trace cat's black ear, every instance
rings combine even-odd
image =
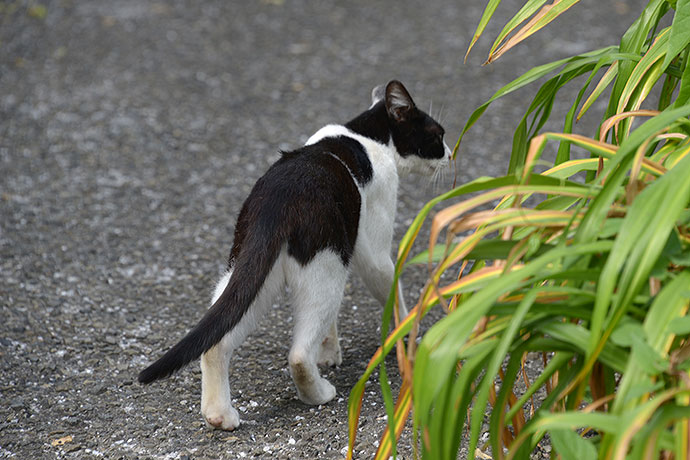
[[[384,99],[385,95],[385,90],[386,86],[384,85],[379,85],[374,88],[373,89],[371,95],[372,101],[372,105],[373,105]]]
[[[389,116],[398,122],[406,121],[415,108],[415,105],[409,93],[401,82],[394,80],[387,84],[385,92],[385,103]]]

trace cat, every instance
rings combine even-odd
[[[417,108],[406,88],[398,80],[373,89],[370,108],[344,125],[328,125],[319,130],[299,149],[284,153],[256,183],[241,209],[237,222],[227,270],[216,286],[210,309],[192,330],[158,360],[139,374],[138,382],[149,383],[168,376],[200,356],[202,373],[202,415],[210,426],[225,430],[234,430],[240,423],[238,412],[232,405],[229,383],[229,361],[233,352],[253,330],[275,298],[287,287],[294,312],[293,342],[288,357],[290,372],[300,398],[305,404],[318,405],[329,401],[337,395],[334,386],[319,375],[317,364],[340,365],[342,360],[337,331],[337,318],[350,268],[354,268],[377,300],[385,306],[393,280],[394,264],[390,255],[392,242],[399,175],[409,172],[434,173],[449,163],[451,152],[443,140],[444,128],[430,116]],[[407,315],[400,286],[398,292],[401,315]]]

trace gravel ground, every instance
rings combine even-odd
[[[465,66],[461,61],[485,2],[451,1],[308,2],[304,0],[192,1],[21,0],[0,2],[0,396],[0,458],[147,458],[158,459],[223,458],[343,458],[347,441],[347,395],[377,346],[380,309],[355,277],[348,286],[341,314],[343,365],[325,373],[338,389],[337,399],[322,407],[307,407],[298,401],[286,368],[291,312],[281,303],[237,354],[231,368],[234,396],[244,422],[236,432],[213,431],[204,426],[199,413],[200,375],[197,363],[165,382],[143,387],[134,381],[139,370],[184,334],[202,315],[230,247],[236,212],[255,181],[278,155],[277,150],[297,147],[327,122],[344,122],[367,107],[371,87],[397,77],[407,84],[419,105],[441,112],[452,143],[470,112],[501,86],[534,65],[615,42],[644,1],[588,0],[492,66],[480,68],[488,43],[480,43]],[[494,104],[466,140],[458,166],[458,182],[505,172],[511,133],[533,88]],[[372,458],[385,419],[376,381],[368,386],[356,448],[357,458]],[[449,185],[448,180],[435,190],[424,177],[403,179],[396,236],[400,237],[422,203]],[[510,0],[499,7],[498,20],[486,33],[493,37],[518,5]],[[405,276],[409,304],[423,281],[423,271]],[[409,437],[401,445],[403,457],[411,458]]]

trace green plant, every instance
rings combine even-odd
[[[395,282],[408,264],[427,263],[431,274],[416,306],[390,333],[387,327],[395,311],[395,286],[382,317],[382,344],[349,397],[351,458],[365,382],[378,367],[389,427],[383,434],[376,458],[388,458],[413,408],[414,443],[424,458],[455,459],[464,436],[470,458],[490,447],[494,458],[526,458],[546,434],[555,452],[563,458],[688,458],[690,447],[690,198],[690,0],[651,0],[617,45],[536,67],[501,89],[471,115],[457,143],[494,100],[548,75],[516,128],[506,177],[480,178],[435,198],[422,209],[399,245]],[[491,47],[488,63],[554,19],[578,0],[529,0],[506,26]],[[586,79],[567,115],[562,133],[541,132],[560,89],[580,76]],[[595,138],[573,134],[573,125],[609,87],[610,97]],[[423,223],[439,203],[444,206],[433,217],[428,251],[409,259],[411,248]],[[396,402],[388,384],[384,358],[396,347],[402,382]],[[438,304],[449,313],[435,324],[415,346],[420,318]],[[548,142],[559,146],[551,168],[536,174],[534,168]],[[543,370],[533,382],[524,370],[528,353],[542,358]],[[469,49],[484,30],[500,1],[490,0]],[[488,443],[478,445],[489,406]],[[589,158],[571,159],[572,147],[589,153]],[[673,14],[672,26],[660,29],[660,20]],[[476,210],[497,199],[501,202],[491,211]],[[650,94],[659,94],[656,109],[642,108],[651,104]],[[441,281],[443,273],[452,273],[452,282]]]

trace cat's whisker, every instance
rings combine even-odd
[[[445,165],[441,168],[439,168],[439,173],[438,175],[439,179],[439,183],[445,183],[447,178],[447,174],[448,170],[446,166]]]
[[[429,178],[429,182],[431,187],[433,191],[438,191],[441,187],[444,181],[445,181],[446,173],[448,165],[445,163],[440,163],[436,165],[430,177]]]
[[[443,124],[443,113],[445,105],[445,102],[443,102],[439,111],[439,113],[437,119],[439,120],[439,124]]]
[[[436,190],[436,182],[435,178],[436,174],[434,172],[428,179],[428,185],[431,190],[435,192]]]
[[[438,178],[439,178],[438,170],[436,170],[430,179],[431,181],[431,187],[434,193],[438,192],[439,184]]]

